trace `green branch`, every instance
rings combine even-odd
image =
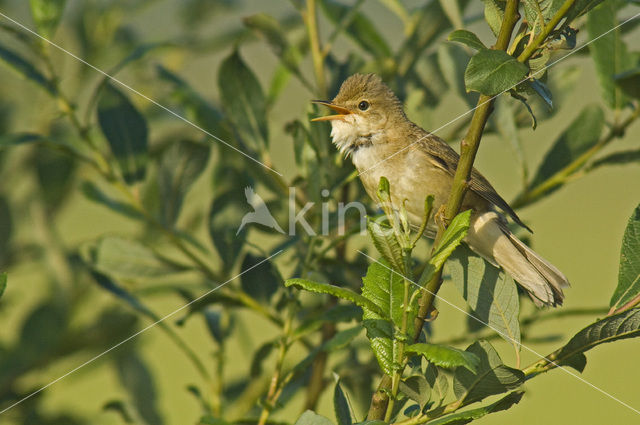
[[[548,36],[556,27],[568,12],[575,2],[577,0],[566,0],[564,3],[551,19],[544,27],[542,31],[525,49],[518,57],[517,60],[523,63],[529,59],[534,53],[545,41]]]
[[[450,222],[457,214],[461,206],[464,195],[483,131],[491,111],[493,100],[490,96],[481,95],[468,131],[461,144],[461,154],[454,178],[452,189],[445,211],[445,218]],[[415,320],[414,340],[418,339],[425,319],[432,307],[435,296],[439,289],[441,284],[442,269],[440,268],[422,291],[422,295],[419,302],[418,314]],[[393,383],[391,377],[384,375],[372,398],[367,418],[369,420],[379,420],[384,418],[389,402],[389,391]],[[508,48],[512,32],[519,17],[518,12],[519,0],[509,0],[506,7],[505,14],[495,47],[495,49],[504,50]],[[445,227],[441,224],[436,237],[435,246],[443,235]]]
[[[514,209],[520,208],[528,205],[536,201],[550,191],[565,183],[571,177],[575,177],[575,173],[579,170],[592,158],[606,146],[615,139],[621,137],[629,126],[635,122],[640,116],[640,106],[638,106],[632,114],[625,119],[622,123],[612,126],[606,135],[589,149],[565,167],[535,187],[518,196],[511,204]]]
[[[467,187],[484,128],[491,113],[494,98],[483,94],[479,99],[469,128],[461,144],[461,153],[454,177],[452,188],[444,213],[445,222],[449,223],[459,213]],[[518,11],[519,0],[510,0],[507,4],[503,21],[494,50],[507,50],[512,32],[519,18]],[[424,321],[432,307],[436,295],[442,283],[442,270],[440,269],[426,285],[419,303],[419,310],[416,323]],[[444,223],[440,223],[434,245],[435,246],[443,235],[445,228]],[[421,327],[417,327],[414,338],[418,338]]]
[[[322,98],[326,97],[327,90],[326,87],[326,81],[324,73],[324,55],[320,43],[320,39],[318,27],[316,0],[307,0],[306,5],[307,5],[306,10],[302,15],[307,27],[311,51],[313,66],[315,75],[318,93]]]

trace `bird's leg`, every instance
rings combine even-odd
[[[434,216],[434,221],[439,228],[441,228],[446,229],[446,228],[449,224],[449,223],[446,217],[446,205],[442,204]]]

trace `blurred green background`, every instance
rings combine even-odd
[[[108,1],[69,1],[53,41],[99,68],[108,70],[138,45],[148,42],[197,39],[198,46],[164,48],[149,52],[132,67],[120,72],[117,78],[155,99],[168,100],[166,89],[160,83],[154,68],[159,63],[180,73],[198,93],[209,99],[218,99],[217,72],[221,60],[230,53],[234,39],[217,38],[243,28],[242,18],[262,11],[281,19],[293,12],[287,1],[111,1],[119,7],[107,8]],[[567,292],[565,309],[606,306],[616,283],[621,240],[627,220],[640,199],[640,167],[636,164],[605,167],[570,183],[545,199],[518,212],[534,231],[532,245],[567,275],[573,286]],[[9,266],[9,284],[0,304],[0,342],[5,348],[17,341],[25,316],[43,300],[56,301],[56,287],[49,276],[68,273],[55,257],[41,254],[51,248],[51,243],[73,248],[106,234],[126,235],[139,230],[136,224],[84,198],[79,183],[92,174],[86,167],[77,167],[70,191],[52,217],[28,200],[39,184],[32,170],[22,168],[37,147],[21,146],[0,152],[3,164],[0,191],[13,213],[11,242],[21,259]],[[606,392],[640,410],[638,354],[640,347],[638,340],[626,340],[590,351],[586,370],[578,379],[558,369],[526,384],[524,401],[511,410],[484,419],[485,423],[501,424],[578,423],[640,423],[640,416],[601,392]],[[106,402],[123,398],[124,387],[110,358],[113,352],[80,369],[36,396],[50,416],[69,411],[86,423],[108,425],[123,423],[119,415],[102,409]],[[126,344],[136,347],[149,366],[156,383],[157,405],[167,424],[193,424],[201,416],[199,403],[185,388],[201,379],[166,335],[155,327]],[[535,131],[525,127],[519,131],[528,164],[534,169],[560,132],[587,102],[600,102],[599,87],[591,58],[577,53],[556,67],[576,71],[573,90],[557,102],[558,114],[542,122]],[[45,94],[7,68],[0,65],[0,131],[56,131],[49,126],[58,115],[56,106]],[[272,109],[270,121],[272,163],[287,177],[295,174],[292,139],[284,133],[284,124],[308,109],[313,93],[293,79]],[[484,137],[475,165],[507,200],[513,199],[520,187],[520,177],[511,148],[494,133]],[[237,325],[243,328],[242,338],[230,340],[226,348],[229,359],[224,373],[231,379],[247,372],[253,350],[278,331],[252,312],[243,312]],[[86,99],[91,90],[76,83],[94,84],[101,76],[62,52],[50,48],[53,62],[60,72],[62,86],[73,99]],[[19,387],[34,389],[67,373],[97,353],[78,349],[21,377]],[[469,109],[465,101],[451,92],[436,106],[409,111],[410,118],[428,129],[438,128]],[[133,102],[156,120],[150,128],[151,135],[199,136],[197,131],[131,93],[126,93]],[[241,44],[240,54],[266,87],[278,61],[258,39]],[[82,305],[75,306],[74,318],[78,323],[95,321],[100,311],[119,303],[108,293],[87,284]],[[393,46],[400,42],[401,24],[380,2],[369,0],[361,8]],[[190,320],[179,331],[185,341],[205,358],[215,349],[203,321]],[[561,341],[590,321],[582,316],[542,322],[532,329],[530,337],[557,333]],[[195,217],[207,215],[210,178],[201,176],[187,196],[183,216]],[[441,303],[436,340],[462,334],[467,319],[458,311]],[[2,13],[32,28],[28,2],[4,0],[0,4]],[[94,13],[91,37],[104,43],[87,51],[75,27],[82,13]],[[184,303],[174,295],[147,296],[146,303],[162,317]],[[636,125],[603,153],[639,147],[640,125]],[[303,396],[295,395],[289,407],[273,416],[291,421],[301,410]],[[445,284],[440,295],[460,307],[465,303],[453,286]],[[559,341],[526,343],[531,349],[543,354],[557,348]],[[334,44],[338,55],[346,55],[353,47],[352,41],[340,35]],[[330,390],[322,396],[318,412],[333,418]],[[624,35],[630,50],[640,50],[640,31],[635,30]],[[489,41],[491,35],[483,20],[476,20],[468,27]],[[270,236],[253,232],[251,238],[255,244],[274,244]],[[513,361],[513,354],[504,342],[495,342],[507,362]],[[465,17],[482,14],[482,3],[473,1]],[[10,411],[0,416],[2,424],[20,424]],[[523,365],[535,360],[537,356],[523,349]],[[312,79],[310,60],[303,61],[303,71]],[[202,224],[192,226],[195,235],[207,234]],[[329,23],[321,16],[321,33],[328,33]],[[366,236],[356,236],[354,246],[368,243]],[[402,2],[409,8],[423,4],[418,0]],[[12,45],[5,33],[0,32],[0,43]],[[630,6],[622,15],[626,18],[639,10]],[[72,423],[60,418],[51,423]],[[525,304],[524,314],[534,309]],[[143,327],[151,322],[140,318]],[[579,44],[588,39],[580,34]],[[437,134],[449,134],[446,127]],[[109,8],[109,16],[99,15]],[[0,16],[1,24],[11,24]],[[217,147],[211,161],[217,160]]]

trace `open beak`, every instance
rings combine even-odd
[[[331,120],[340,119],[347,115],[351,114],[351,111],[348,109],[334,104],[329,101],[319,100],[311,100],[312,103],[320,104],[328,107],[332,109],[339,114],[325,116],[314,118],[310,121],[316,122],[317,121],[327,121]]]

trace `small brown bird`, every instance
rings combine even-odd
[[[383,176],[389,179],[393,206],[397,208],[404,202],[412,226],[420,226],[424,213],[424,200],[430,194],[435,197],[434,206],[425,234],[433,239],[437,230],[433,215],[448,199],[459,156],[452,148],[441,139],[419,127],[406,117],[402,103],[376,74],[355,74],[344,81],[336,97],[331,101],[312,101],[332,108],[338,114],[316,118],[312,121],[331,121],[333,142],[341,152],[351,157],[367,192],[375,201],[379,180]],[[508,229],[506,218],[498,209],[509,215],[516,223],[528,229],[508,204],[477,170],[473,169],[468,190],[463,200],[462,210],[472,209],[471,224],[465,242],[476,252],[494,265],[499,265],[527,290],[536,305],[556,306],[562,304],[564,296],[562,288],[569,286],[567,278],[555,267],[524,244]]]

